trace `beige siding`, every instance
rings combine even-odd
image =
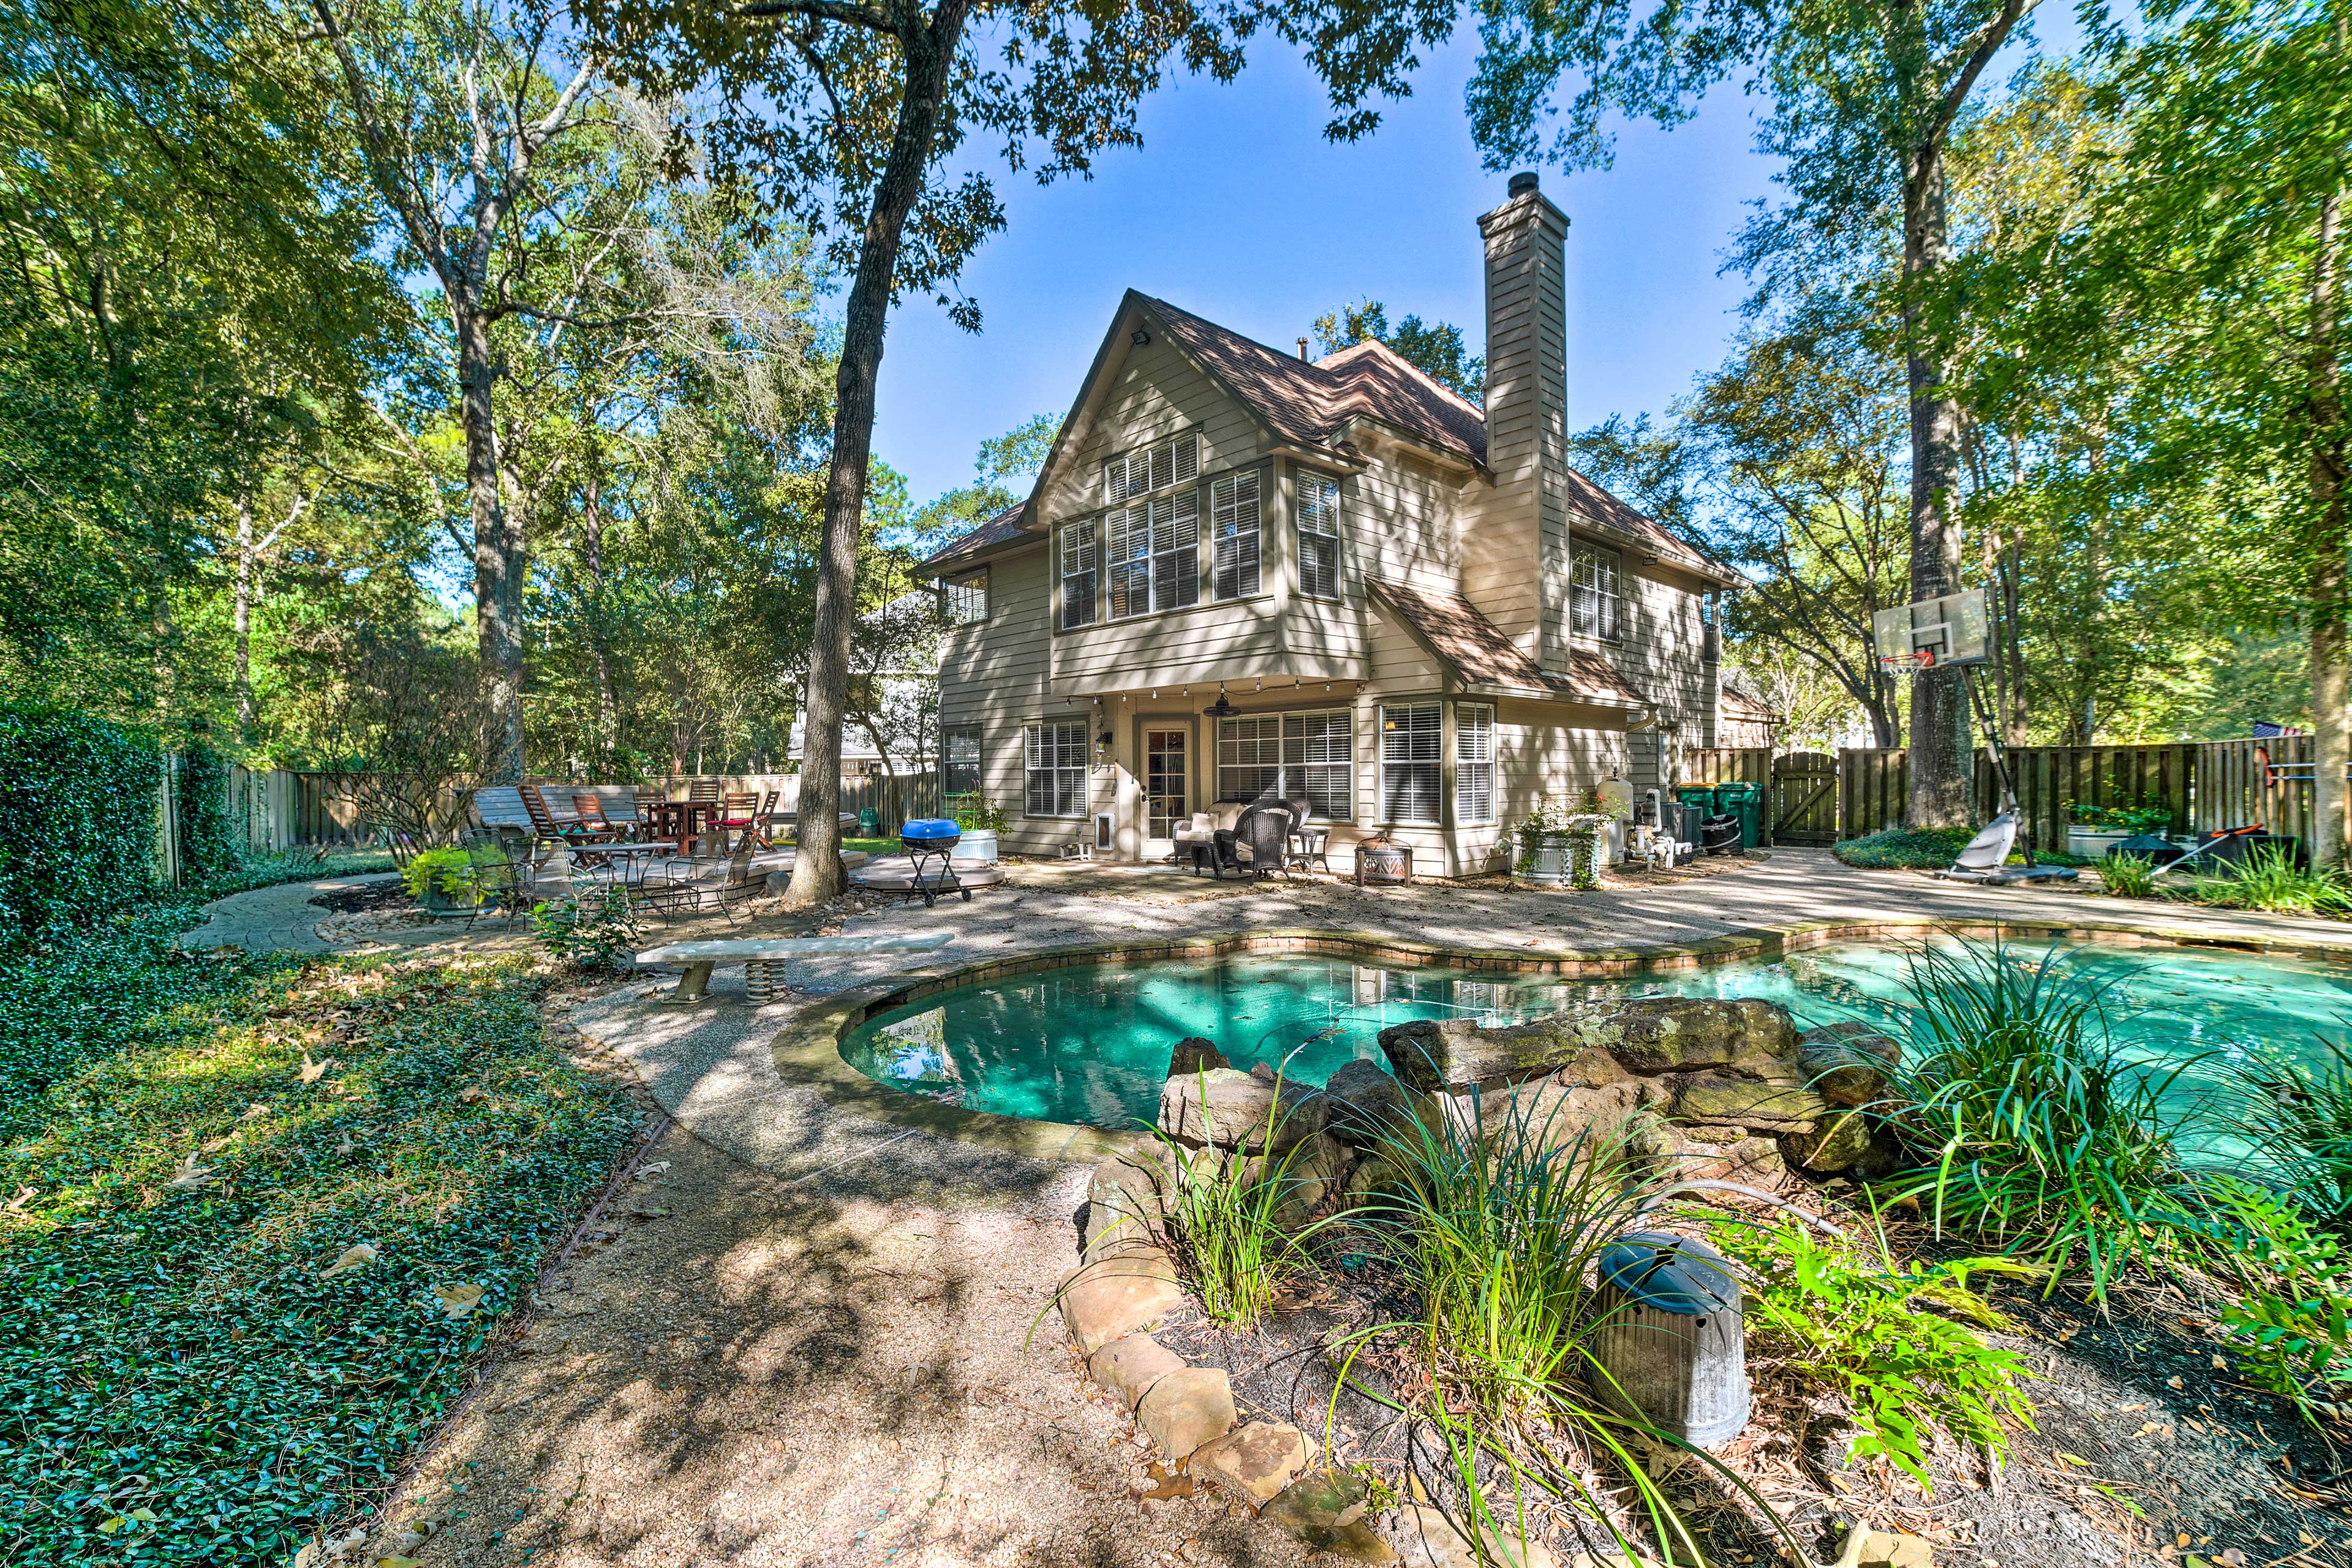
[[[1100,406],[1048,513],[1055,526],[1100,511],[1102,463],[1111,457],[1191,430],[1202,437],[1199,603],[1190,607],[1054,633],[1053,689],[1064,696],[1286,673],[1279,631],[1286,553],[1280,525],[1285,518],[1276,465],[1265,460],[1262,428],[1162,338],[1127,355],[1101,396]],[[1221,475],[1253,467],[1260,470],[1262,572],[1260,595],[1231,603],[1214,603],[1211,485]]]
[[[1047,689],[1047,553],[1034,546],[996,558],[990,565],[990,616],[983,624],[950,630],[944,644],[940,678],[941,724],[981,723],[982,791],[1009,814],[1002,841],[1006,851],[1022,854],[1050,853],[1071,836],[1074,824],[1025,818],[1024,725],[1044,716],[1080,717],[1080,711],[1049,699]]]

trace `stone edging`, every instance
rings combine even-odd
[[[1238,953],[1313,953],[1417,967],[1441,964],[1477,972],[1616,978],[1794,953],[1837,941],[1894,939],[1934,934],[2074,941],[2126,947],[2179,947],[2352,963],[2352,928],[2340,942],[2047,920],[1941,921],[1924,918],[1906,921],[1815,921],[1748,928],[1710,939],[1649,948],[1512,949],[1465,949],[1370,932],[1281,929],[1138,942],[1061,946],[991,961],[911,968],[888,980],[832,994],[797,1010],[774,1037],[771,1053],[781,1079],[814,1089],[834,1107],[886,1123],[1044,1161],[1087,1163],[1152,1150],[1150,1134],[1016,1118],[945,1104],[888,1087],[852,1068],[839,1053],[842,1038],[876,1014],[958,987],[1068,966],[1219,958]]]

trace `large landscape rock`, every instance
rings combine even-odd
[[[1897,1041],[1863,1022],[1850,1021],[1807,1031],[1798,1037],[1798,1065],[1801,1079],[1830,1105],[1847,1107],[1877,1106],[1885,1101],[1889,1092],[1889,1078],[1900,1061],[1902,1047]]]
[[[1120,1399],[1130,1411],[1162,1377],[1185,1369],[1187,1363],[1148,1335],[1136,1334],[1112,1342],[1092,1353],[1088,1368],[1097,1384]]]
[[[1313,1445],[1297,1427],[1284,1423],[1255,1421],[1203,1445],[1191,1458],[1191,1467],[1235,1498],[1255,1509],[1273,1499],[1309,1465]]]
[[[1478,1531],[1485,1551],[1483,1557],[1454,1522],[1438,1509],[1407,1504],[1389,1516],[1392,1532],[1402,1544],[1403,1561],[1412,1568],[1557,1568],[1557,1559],[1540,1542],[1523,1540],[1516,1528],[1506,1532],[1486,1525]]]
[[[1829,1109],[1817,1095],[1791,1081],[1778,1082],[1717,1072],[1701,1072],[1677,1078],[1671,1110],[1676,1119],[1689,1122],[1777,1131],[1807,1131]]]
[[[1326,1130],[1336,1137],[1359,1146],[1370,1146],[1391,1135],[1412,1116],[1402,1084],[1376,1062],[1359,1058],[1345,1064],[1328,1079],[1323,1090],[1327,1105]]]
[[[1157,1124],[1171,1137],[1192,1147],[1209,1145],[1255,1153],[1271,1150],[1277,1152],[1320,1131],[1325,1105],[1321,1095],[1308,1086],[1287,1080],[1279,1085],[1280,1105],[1276,1105],[1277,1085],[1232,1068],[1213,1068],[1185,1077],[1170,1077],[1163,1085]]]
[[[1090,1177],[1083,1239],[1088,1259],[1137,1245],[1157,1245],[1165,1232],[1162,1173],[1150,1164],[1117,1159],[1097,1165]]]
[[[1474,1085],[1509,1083],[1558,1071],[1595,1051],[1604,1053],[1622,1068],[1639,1075],[1732,1065],[1756,1071],[1762,1063],[1793,1063],[1796,1032],[1787,1010],[1773,1003],[1744,999],[1654,997],[1576,1004],[1546,1017],[1490,1028],[1467,1019],[1418,1020],[1383,1029],[1378,1038],[1397,1077],[1411,1089],[1460,1094]]]
[[[1212,1041],[1201,1037],[1190,1037],[1179,1042],[1172,1051],[1167,1077],[1191,1076],[1202,1069],[1229,1068],[1232,1064]]]
[[[1826,1174],[1846,1171],[1853,1166],[1871,1147],[1873,1133],[1860,1110],[1832,1110],[1808,1132],[1781,1134],[1779,1145],[1788,1160],[1807,1171]]]
[[[1170,1460],[1181,1462],[1204,1445],[1224,1436],[1234,1426],[1235,1411],[1227,1373],[1223,1369],[1195,1367],[1168,1373],[1158,1380],[1139,1402],[1136,1413],[1139,1423]]]
[[[1081,1268],[1059,1293],[1065,1324],[1081,1354],[1090,1357],[1106,1344],[1145,1330],[1184,1305],[1184,1300],[1171,1260],[1155,1247],[1121,1250]]]

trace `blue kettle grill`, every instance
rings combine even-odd
[[[914,819],[903,822],[899,834],[902,848],[913,862],[913,879],[908,896],[920,895],[927,908],[933,907],[938,893],[958,891],[965,902],[971,901],[971,891],[963,886],[954,870],[950,855],[962,836],[960,825],[951,819]],[[929,869],[935,862],[936,871]]]

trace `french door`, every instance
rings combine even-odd
[[[1189,730],[1184,728],[1148,729],[1144,735],[1145,854],[1147,858],[1163,857],[1173,852],[1173,830],[1192,815],[1189,795]]]

